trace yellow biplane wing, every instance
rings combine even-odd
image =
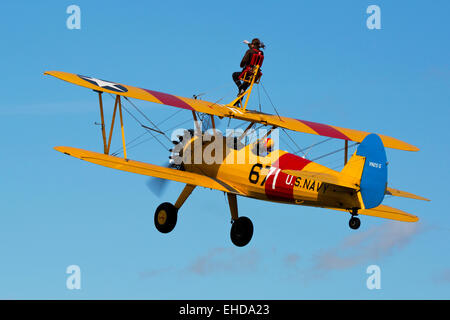
[[[203,187],[240,195],[244,195],[242,193],[226,183],[219,180],[198,174],[164,167],[142,162],[112,156],[77,148],[70,147],[58,146],[53,149],[70,156],[106,167],[138,174],[160,178]]]
[[[420,219],[417,216],[407,213],[399,209],[394,208],[384,205],[379,205],[378,207],[370,209],[364,209],[358,210],[358,214],[377,217],[382,218],[399,221],[408,222],[416,222]],[[343,209],[329,208],[330,209],[342,211],[348,211]]]
[[[151,90],[121,84],[90,77],[65,72],[55,71],[47,71],[44,74],[53,76],[62,80],[97,91],[143,100],[216,116],[235,118],[241,120],[273,126],[295,131],[351,141],[360,142],[370,133],[362,131],[313,122],[292,118],[269,114],[253,110],[245,110],[238,107],[189,98],[182,97]],[[389,136],[379,135],[382,140],[385,147],[408,151],[418,151],[418,148],[410,144]]]

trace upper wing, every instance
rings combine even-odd
[[[122,158],[76,148],[59,146],[54,148],[56,150],[65,154],[93,163],[106,167],[129,172],[170,180],[217,190],[241,195],[243,194],[230,185],[219,180],[198,174],[159,166],[142,162],[131,160],[126,160]]]
[[[252,110],[244,110],[240,108],[196,99],[182,97],[151,90],[121,84],[94,78],[65,72],[55,71],[47,71],[44,74],[53,76],[68,82],[95,90],[157,103],[222,117],[229,117],[251,122],[254,122],[284,128],[295,131],[351,141],[360,142],[370,133],[368,132],[334,126],[292,118],[268,114]],[[418,151],[418,148],[410,144],[389,136],[379,135],[382,140],[385,147],[409,151]]]
[[[408,198],[415,199],[419,200],[430,201],[429,199],[423,197],[407,192],[391,188],[387,187],[386,190],[385,194],[394,196]]]
[[[53,76],[60,79],[80,86],[99,91],[152,102],[176,107],[188,110],[195,111],[220,116],[226,116],[227,112],[225,107],[211,102],[189,98],[186,98],[160,92],[126,85],[99,79],[81,75],[58,71],[48,71],[43,74]]]
[[[420,219],[417,216],[407,213],[401,210],[384,205],[379,205],[378,207],[370,209],[362,209],[358,211],[358,214],[371,216],[383,218],[393,220],[407,222],[416,222]],[[347,211],[343,209],[330,208],[331,209],[342,211]]]

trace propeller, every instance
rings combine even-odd
[[[150,189],[150,191],[158,197],[161,197],[165,192],[167,188],[169,180],[155,177],[149,177],[146,182],[146,186]],[[169,168],[172,168],[172,165],[169,161],[162,166]]]
[[[151,177],[147,179],[146,184],[149,189],[158,197],[161,197],[164,193],[167,188],[168,182],[170,182],[169,180],[155,177]],[[177,136],[177,140],[172,141],[173,145],[174,145],[174,149],[169,149],[170,154],[171,153],[169,157],[169,161],[162,165],[163,167],[172,168],[176,168],[177,166],[174,160],[174,156],[178,156],[180,154],[175,150],[177,146],[177,145],[183,142],[183,136]]]

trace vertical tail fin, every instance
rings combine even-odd
[[[375,134],[369,134],[361,143],[354,154],[350,159],[341,172],[343,175],[351,177],[359,181],[360,189],[360,198],[362,202],[363,208],[368,209],[376,207],[381,204],[384,198],[387,182],[387,161],[385,149],[381,138]]]

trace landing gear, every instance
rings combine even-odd
[[[163,203],[159,205],[155,212],[154,221],[156,227],[159,232],[163,233],[167,233],[171,232],[174,228],[176,224],[177,220],[178,211],[190,195],[196,186],[187,184],[184,188],[182,192],[174,205],[168,202]]]
[[[230,233],[231,241],[232,239],[233,244],[239,247],[243,247],[249,243],[252,237],[253,233],[253,226],[252,222],[249,218],[242,216],[233,222]]]
[[[350,228],[355,230],[359,228],[361,223],[359,218],[355,217],[352,217],[349,222],[349,224]]]
[[[178,211],[190,195],[196,186],[187,184],[178,198],[174,205],[173,203],[165,202],[159,205],[155,212],[154,221],[156,229],[162,233],[169,233],[175,228],[177,221]],[[248,218],[243,216],[239,218],[238,214],[236,194],[227,193],[232,220],[232,224],[230,232],[230,237],[233,244],[239,247],[246,246],[251,241],[253,234],[253,230],[254,230],[252,221]]]
[[[164,233],[168,233],[173,230],[176,224],[177,220],[177,216],[178,210],[175,206],[168,202],[165,202],[158,206],[155,212],[154,221],[156,227],[159,232]]]
[[[351,212],[352,217],[351,218],[349,222],[349,227],[354,230],[358,229],[360,227],[361,223],[360,219],[356,217],[358,214],[358,210],[357,208],[353,208]]]
[[[253,234],[253,225],[252,221],[248,218],[243,216],[242,217],[238,217],[237,199],[235,194],[227,193],[228,200],[230,208],[232,219],[232,225],[230,233],[230,237],[233,244],[239,247],[242,247],[248,244],[252,238]]]

